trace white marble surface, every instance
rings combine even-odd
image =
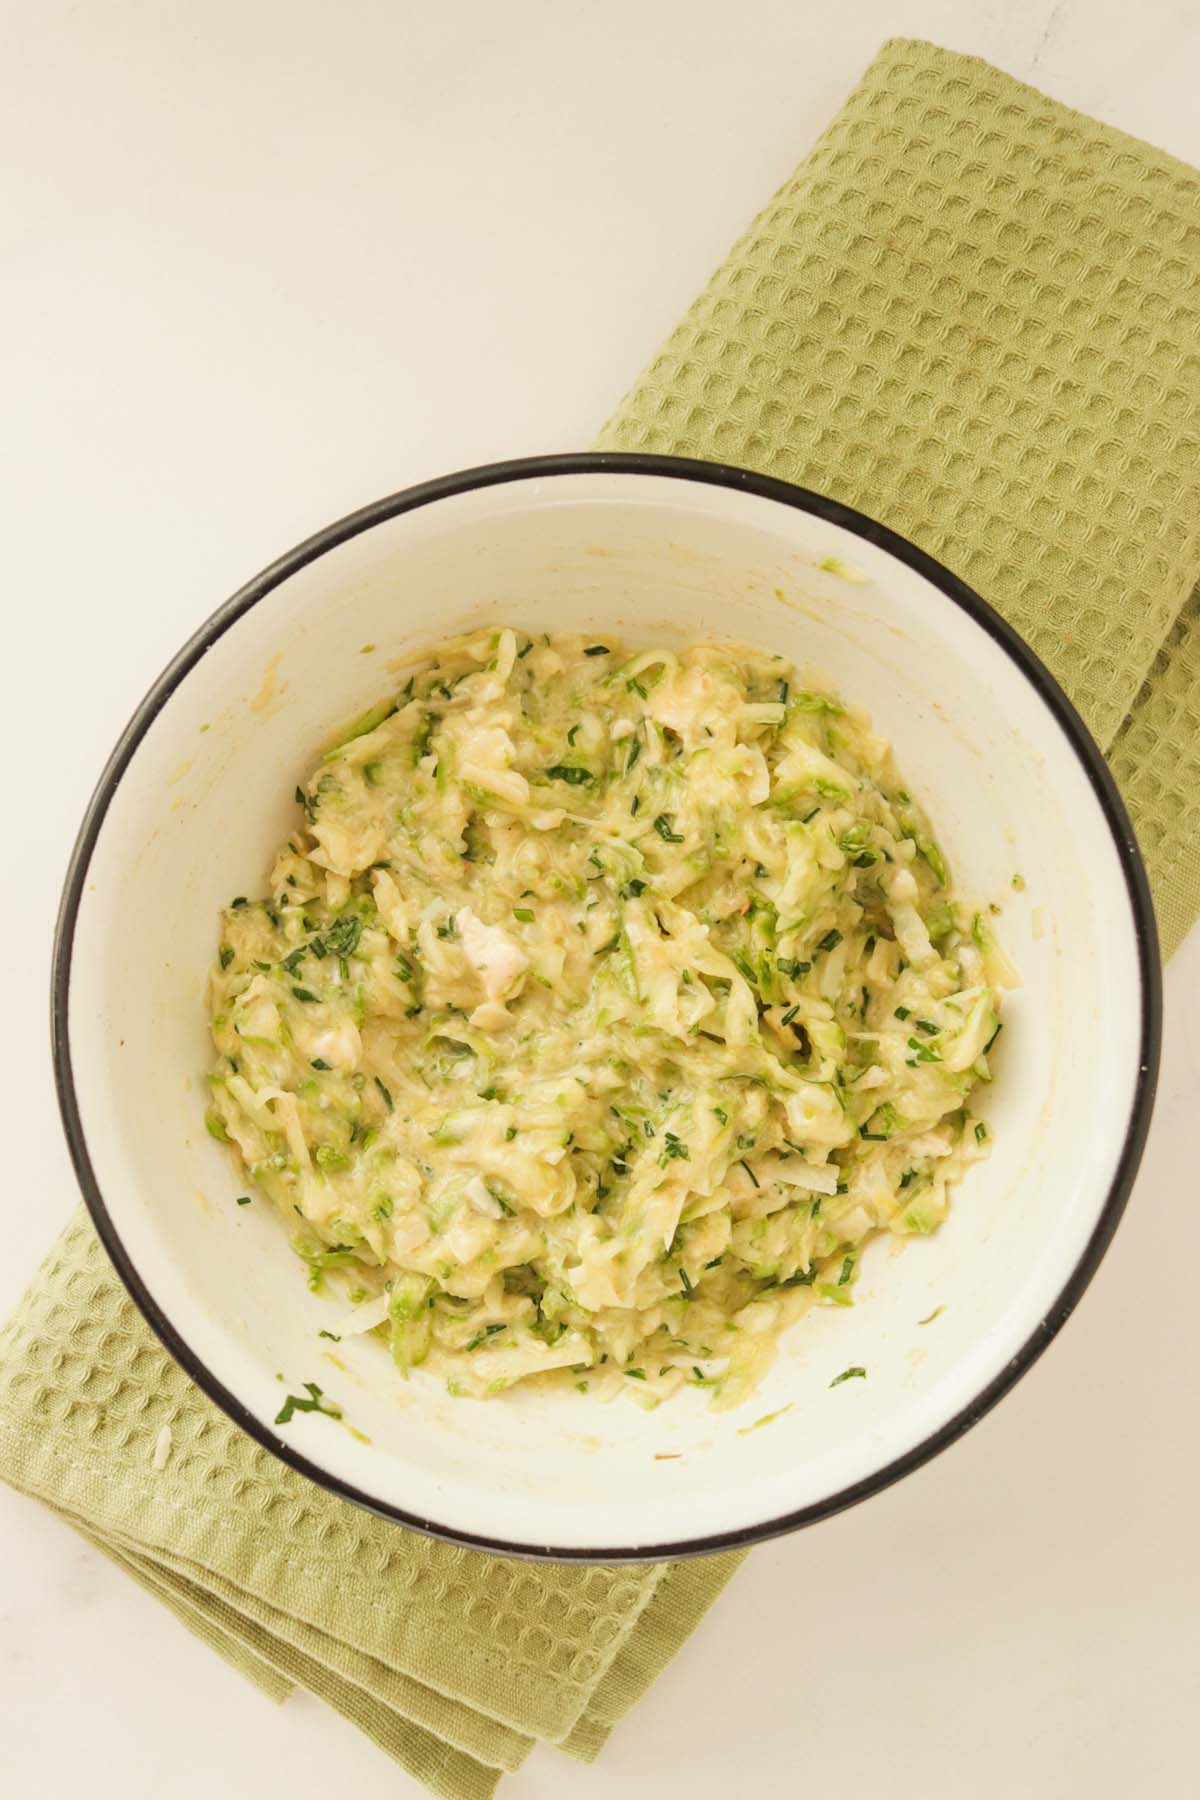
[[[319,524],[410,479],[492,457],[582,445],[749,216],[798,159],[885,35],[910,32],[980,53],[1074,104],[1200,163],[1200,16],[1188,0],[866,0],[830,9],[761,0],[513,0],[419,6],[398,0],[218,0],[166,7],[153,0],[5,0],[0,4],[2,299],[0,527],[7,667],[3,910],[5,1151],[0,1309],[12,1303],[76,1199],[51,1096],[44,1000],[53,912],[70,839],[98,766],[134,702],[185,634],[249,573]],[[1197,1630],[1195,1370],[1200,1344],[1192,1277],[1200,1250],[1192,1131],[1200,1072],[1200,933],[1169,970],[1167,1043],[1160,1102],[1144,1170],[1114,1249],[1067,1332],[1003,1406],[950,1454],[865,1507],[755,1554],[704,1627],[590,1770],[541,1751],[503,1791],[514,1799],[723,1800],[747,1780],[771,1800],[805,1789],[855,1800],[1091,1800],[1196,1794]],[[420,1791],[346,1726],[303,1698],[275,1711],[124,1578],[40,1510],[0,1488],[0,1792],[110,1800],[414,1795]]]

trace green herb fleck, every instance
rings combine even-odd
[[[464,1350],[468,1352],[478,1349],[490,1338],[496,1334],[502,1332],[507,1328],[505,1322],[495,1322],[484,1327],[474,1335],[464,1346]]]
[[[684,841],[683,835],[674,831],[673,816],[664,813],[657,816],[654,821],[654,828],[662,840],[669,843],[679,843]]]
[[[866,1378],[867,1372],[864,1366],[851,1366],[833,1378],[829,1384],[831,1388],[851,1379],[858,1378]]]
[[[325,1397],[321,1389],[313,1382],[302,1383],[308,1397],[298,1396],[290,1394],[286,1396],[284,1403],[274,1422],[279,1425],[288,1423],[295,1412],[322,1412],[336,1418],[341,1418],[341,1408],[334,1402]]]
[[[343,914],[334,923],[325,934],[327,945],[330,951],[339,957],[345,959],[353,955],[358,948],[362,932],[362,921],[354,914]]]

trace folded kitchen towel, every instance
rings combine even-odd
[[[670,1566],[607,1568],[516,1562],[445,1545],[380,1520],[310,1484],[246,1436],[196,1388],[144,1324],[82,1211],[65,1230],[0,1339],[0,1475],[48,1504],[172,1609],[181,1620],[276,1700],[301,1684],[346,1716],[446,1800],[482,1800],[540,1737],[586,1759],[677,1650],[732,1572],[736,1555]]]
[[[1198,172],[1056,103],[977,60],[911,40],[889,41],[826,133],[745,233],[605,428],[603,446],[729,461],[818,489],[881,520],[944,562],[998,608],[1051,667],[1105,751],[1130,808],[1151,876],[1165,955],[1176,947],[1200,908],[1200,204]]]
[[[745,235],[605,430],[604,444],[735,461],[832,492],[917,540],[997,604],[1060,676],[1110,757],[1146,850],[1168,950],[1195,916],[1200,883],[1200,466],[1200,177],[1157,152],[1066,110],[979,62],[919,43],[888,43],[828,132]],[[380,1521],[315,1488],[247,1438],[188,1381],[137,1314],[82,1214],[70,1224],[0,1338],[0,1476],[55,1510],[275,1700],[301,1685],[321,1697],[446,1800],[482,1800],[539,1738],[588,1758],[685,1641],[738,1562],[734,1555],[669,1567],[610,1569],[522,1564],[442,1545]]]

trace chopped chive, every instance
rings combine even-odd
[[[910,1016],[910,1009],[901,1006],[897,1006],[894,1011],[894,1016],[905,1022]]]
[[[837,928],[833,928],[825,934],[816,946],[817,951],[824,952],[834,949],[842,940],[842,934]]]
[[[464,1346],[464,1350],[470,1352],[480,1347],[488,1339],[494,1335],[507,1329],[506,1322],[497,1322],[485,1326],[472,1337]]]
[[[526,907],[515,907],[513,910],[513,916],[519,921],[525,923],[532,923],[535,919],[535,915],[534,910]]]
[[[844,1258],[837,1285],[842,1286],[849,1282],[854,1266],[854,1258],[851,1254]]]
[[[221,945],[219,952],[219,959],[221,970],[227,969],[233,960],[235,952],[231,945]]]
[[[866,1378],[867,1370],[861,1366],[851,1366],[833,1378],[829,1384],[831,1388],[853,1378]]]
[[[283,1406],[275,1419],[275,1424],[287,1424],[295,1412],[323,1412],[335,1417],[341,1417],[341,1408],[325,1398],[321,1389],[315,1383],[303,1382],[308,1398],[290,1394],[286,1396]]]
[[[356,916],[351,914],[342,914],[326,933],[328,948],[335,954],[342,958],[347,958],[353,955],[358,948],[362,932],[362,920]]]
[[[546,778],[554,780],[560,780],[571,786],[579,786],[592,784],[596,778],[591,772],[583,768],[562,764],[555,764],[545,770]]]
[[[251,1196],[247,1195],[243,1195],[236,1198],[235,1204],[240,1207],[251,1204]]]
[[[309,1003],[319,1003],[319,997],[306,988],[294,985],[291,989],[293,996],[302,1002]]]
[[[389,1112],[393,1110],[393,1099],[391,1093],[380,1077],[377,1074],[374,1078],[375,1084],[384,1101]]]
[[[926,1035],[937,1035],[940,1031],[940,1027],[933,1023],[927,1020],[916,1018],[913,1022],[916,1029]]]
[[[740,1165],[745,1171],[756,1189],[760,1188],[760,1183],[747,1163],[742,1158]]]
[[[945,1305],[941,1304],[934,1309],[924,1318],[918,1322],[918,1326],[924,1326],[932,1322],[946,1310]]]
[[[231,910],[239,910],[246,907],[248,902],[245,896],[237,896],[231,901],[230,906]]]
[[[986,1141],[988,1135],[986,1125],[981,1121],[976,1123],[974,1130],[976,1141],[981,1143]]]
[[[333,1333],[325,1329],[321,1329],[318,1333],[319,1337],[335,1342],[341,1342],[341,1335]]]
[[[609,648],[606,645],[600,644],[585,647],[584,654],[589,657],[602,656],[610,654]]]
[[[654,828],[664,842],[677,843],[684,841],[683,834],[676,833],[673,826],[673,816],[664,813],[657,816],[654,821]]]

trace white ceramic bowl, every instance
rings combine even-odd
[[[1001,620],[946,570],[875,523],[819,496],[732,469],[671,459],[593,455],[536,459],[456,475],[384,500],[323,531],[262,573],[211,618],[154,685],[113,754],[84,821],[64,894],[53,978],[57,1076],[71,1152],[96,1226],[137,1303],[180,1363],[241,1426],[311,1479],[410,1526],[511,1553],[605,1560],[670,1556],[752,1541],[813,1520],[877,1490],[946,1446],[1009,1388],[1059,1328],[1094,1271],[1118,1221],[1142,1148],[1156,1079],[1161,997],[1153,916],[1133,834],[1098,751],[1053,680]],[[998,929],[1025,982],[1009,1001],[998,1077],[988,1095],[995,1154],[969,1175],[943,1230],[896,1253],[882,1241],[867,1251],[853,1309],[817,1309],[793,1331],[761,1392],[741,1410],[715,1415],[692,1390],[654,1412],[565,1393],[468,1402],[419,1372],[405,1383],[376,1342],[323,1342],[335,1309],[309,1292],[271,1208],[233,1204],[242,1182],[202,1124],[208,1045],[203,991],[221,904],[263,885],[270,850],[292,827],[294,789],[328,730],[387,691],[385,663],[448,633],[490,621],[677,641],[712,633],[748,639],[815,667],[869,711],[934,820],[962,890],[1006,900]],[[283,1392],[277,1375],[323,1386],[369,1443],[316,1414],[273,1425]],[[866,578],[853,583],[818,566],[835,556]],[[865,1366],[868,1378],[829,1385],[848,1364]],[[767,1429],[744,1428],[787,1406]]]

